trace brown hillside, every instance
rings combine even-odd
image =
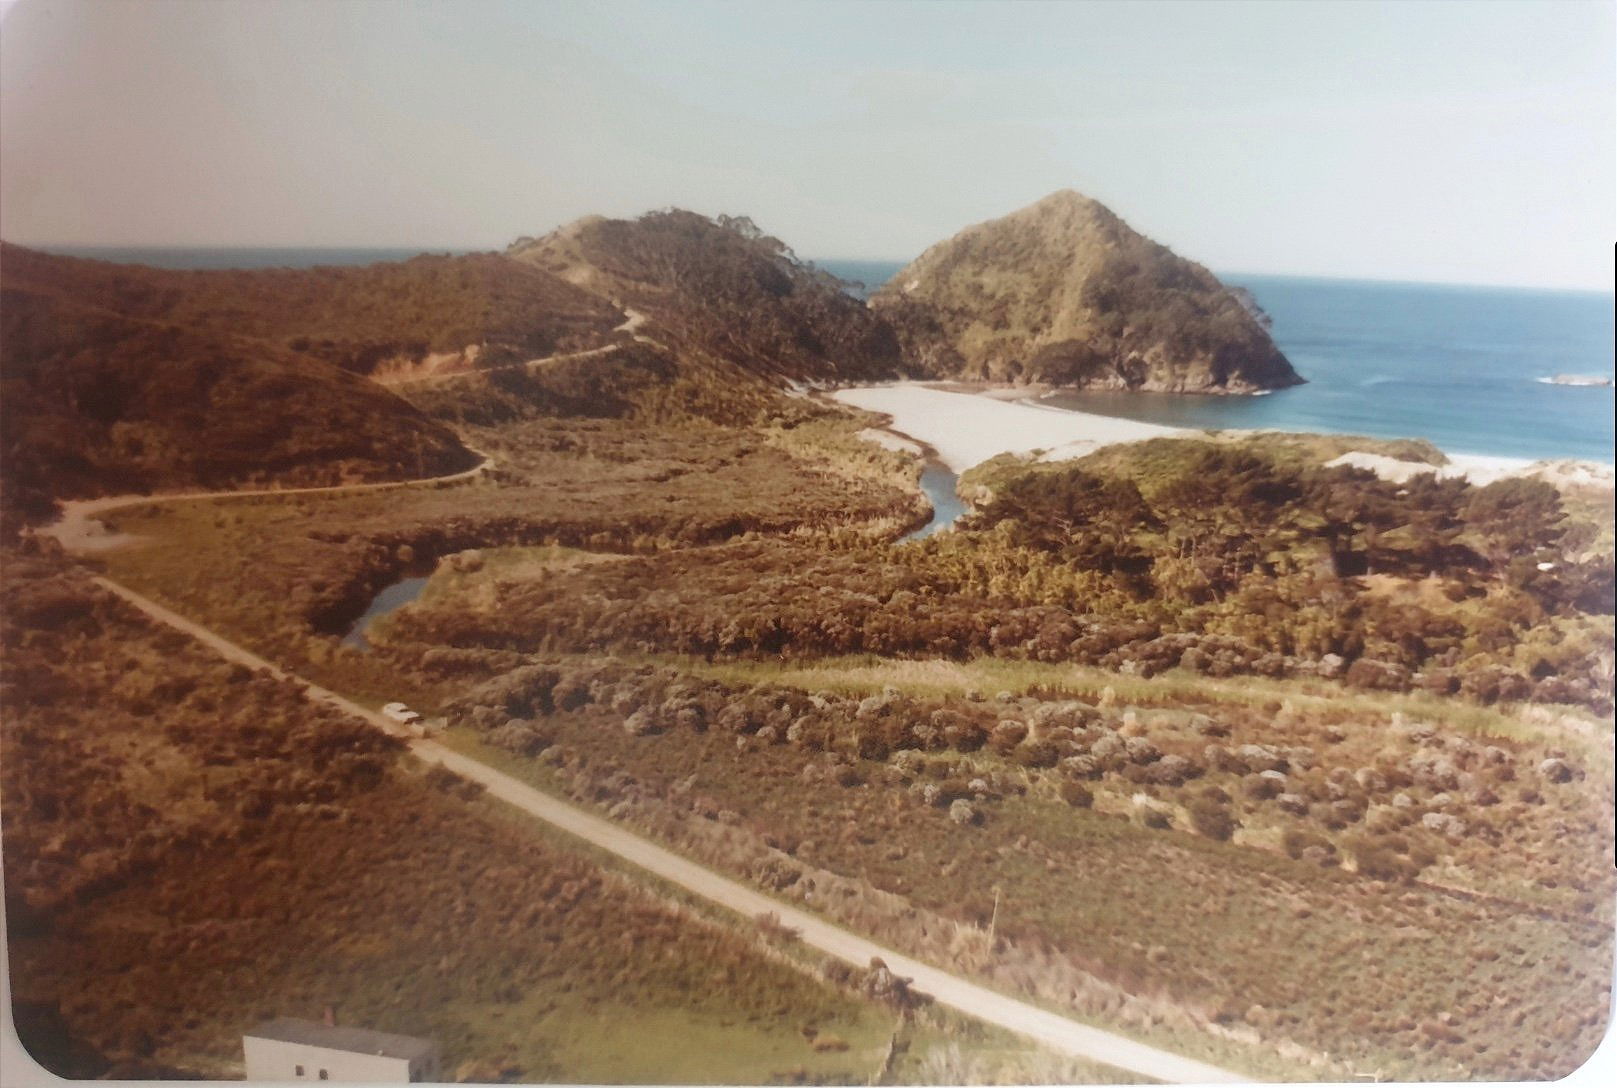
[[[927,250],[871,298],[871,306],[896,327],[908,357],[935,374],[1099,388],[1212,393],[1247,393],[1293,385],[1301,380],[1253,314],[1207,270],[1140,235],[1101,204],[1067,189],[1003,218],[974,226]]]
[[[836,278],[801,261],[779,240],[762,234],[748,219],[721,216],[716,220],[678,209],[621,221],[588,216],[537,240],[522,238],[507,251],[512,256],[651,317],[654,334],[782,379],[864,379],[896,376],[902,367],[898,344],[890,329],[847,293]]]
[[[48,514],[52,499],[189,487],[328,484],[354,480],[385,480],[453,472],[476,463],[452,432],[372,382],[310,357],[261,341],[125,317],[58,295],[7,286],[0,306],[0,428],[7,509],[35,517]]]
[[[86,302],[127,317],[170,323],[209,332],[260,339],[366,375],[389,362],[413,362],[431,354],[472,352],[485,365],[603,344],[623,318],[612,305],[534,267],[493,254],[421,257],[360,267],[232,270],[173,270],[54,256],[8,245],[2,250],[4,285]]]

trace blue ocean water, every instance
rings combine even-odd
[[[1229,274],[1224,282],[1249,288],[1273,321],[1272,336],[1309,384],[1255,398],[1116,393],[1071,393],[1048,398],[1045,403],[1099,414],[1194,428],[1272,429],[1425,438],[1448,452],[1531,458],[1574,458],[1612,463],[1614,415],[1612,388],[1560,386],[1542,380],[1561,373],[1614,377],[1614,314],[1612,297],[1593,293]],[[820,261],[820,267],[862,280],[872,290],[903,267],[897,263]]]
[[[863,299],[890,280],[907,262],[865,260],[844,260],[832,259],[812,261],[816,266],[835,275],[849,284],[848,292],[856,297]]]

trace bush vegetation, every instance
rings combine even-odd
[[[877,1064],[893,1020],[855,995],[857,979],[838,989],[600,868],[509,817],[472,803],[441,773],[418,774],[392,741],[365,724],[306,700],[295,685],[227,664],[47,558],[7,556],[3,753],[7,911],[12,995],[25,1007],[52,1010],[23,1041],[38,1055],[76,1051],[81,1075],[239,1077],[241,1032],[260,1019],[337,1009],[342,1022],[438,1038],[451,1071],[473,1059],[527,1079],[585,1082],[623,1075],[679,1081],[763,1082],[801,1067],[814,1078],[861,1079]],[[859,1046],[836,1053],[811,1047],[801,1030],[833,1032]]]
[[[973,226],[927,251],[872,297],[872,307],[895,328],[908,356],[924,363],[934,375],[1086,387],[1218,392],[1284,387],[1301,381],[1253,312],[1208,271],[1138,234],[1102,205],[1072,192],[1060,192],[1001,219]]]
[[[1542,744],[1473,739],[1324,699],[1308,712],[1170,698],[1163,707],[1039,694],[917,696],[895,688],[863,692],[772,683],[768,665],[754,667],[755,684],[715,680],[697,663],[634,664],[591,657],[542,659],[473,688],[444,707],[480,753],[725,868],[923,955],[948,955],[956,934],[987,926],[998,886],[1000,952],[980,968],[1032,993],[1048,987],[1083,1012],[1100,1013],[1107,991],[1175,994],[1176,1023],[1193,1024],[1237,1000],[1269,1010],[1259,1034],[1417,1075],[1544,1075],[1563,1066],[1530,1044],[1492,1047],[1490,1032],[1532,1041],[1513,1021],[1526,1006],[1541,1010],[1570,1060],[1590,1047],[1602,1024],[1564,1010],[1599,1007],[1605,975],[1576,966],[1609,940],[1610,852],[1552,848],[1563,833],[1605,842],[1610,794],[1544,784]],[[1477,960],[1421,952],[1438,947],[1457,926],[1513,996],[1509,1007],[1470,1006],[1451,1043],[1429,1051],[1414,1025],[1438,1014],[1470,986]],[[1538,800],[1495,812],[1477,798],[1492,784],[1531,778]],[[1458,839],[1428,832],[1421,815],[1459,814],[1468,828]],[[1264,950],[1282,947],[1308,963],[1308,986]],[[1332,1015],[1334,1007],[1378,1007],[1384,1014],[1361,1025]],[[1278,775],[1280,790],[1248,794],[1241,784]],[[1051,745],[1057,763],[1044,769],[1024,749]],[[644,719],[644,728],[625,734],[624,715]],[[1534,952],[1511,953],[1530,930]],[[1599,754],[1579,757],[1592,773]]]
[[[475,465],[476,457],[446,428],[370,381],[284,348],[225,334],[139,321],[60,297],[9,287],[9,262],[3,321],[0,411],[8,519],[47,521],[57,499],[171,489],[317,485],[447,474]]]
[[[7,244],[3,251],[6,286],[91,306],[133,321],[189,329],[200,336],[243,340],[297,354],[367,376],[388,363],[415,362],[433,353],[460,353],[471,347],[484,366],[605,344],[623,318],[616,306],[537,268],[490,253],[452,257],[424,255],[408,260],[364,266],[238,270],[173,270],[53,256]]]
[[[300,673],[377,704],[398,699],[451,722],[448,742],[782,897],[993,984],[1213,1061],[1269,1075],[1516,1077],[1560,1076],[1602,1033],[1612,936],[1611,559],[1599,501],[1522,480],[1478,488],[1425,476],[1397,486],[1320,462],[1341,453],[1328,439],[1263,436],[1149,442],[1058,465],[1000,460],[968,478],[978,509],[953,532],[896,545],[924,515],[914,463],[855,437],[867,419],[779,389],[781,380],[883,372],[888,352],[862,308],[749,224],[666,213],[631,224],[585,224],[516,251],[653,316],[644,333],[607,351],[411,385],[412,418],[491,454],[496,466],[474,480],[376,493],[207,501],[118,510],[111,519],[138,542],[96,560],[118,579]],[[437,1034],[497,1072],[513,1062],[531,1076],[631,1076],[557,1040],[633,1020],[684,1041],[690,1080],[744,1028],[759,1079],[781,1070],[780,1027],[790,1028],[795,1079],[868,1074],[873,1022],[846,998],[877,984],[877,973],[833,978],[838,993],[787,972],[790,941],[767,951],[696,923],[511,823],[455,775],[415,773],[388,742],[308,703],[293,686],[224,667],[107,598],[29,538],[8,562],[5,763],[8,913],[29,931],[12,977],[97,1049],[145,1067],[224,1071],[242,1019],[340,1001],[353,1022]],[[377,590],[403,575],[434,573],[423,598],[371,628],[369,653],[337,643]],[[183,312],[133,278],[108,287],[132,313]],[[1442,455],[1412,443],[1387,450],[1435,465]],[[164,994],[146,1016],[133,994]]]
[[[515,261],[574,279],[651,317],[657,334],[686,353],[713,357],[778,380],[891,378],[906,371],[892,329],[847,292],[836,278],[798,259],[781,240],[766,235],[745,217],[709,217],[673,208],[628,220],[594,218],[577,222],[539,240],[521,239],[507,251]]]

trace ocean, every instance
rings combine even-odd
[[[1042,403],[1110,416],[1192,428],[1272,429],[1428,439],[1447,452],[1528,458],[1572,458],[1613,463],[1613,389],[1551,385],[1544,380],[1562,373],[1614,377],[1614,299],[1594,293],[1227,274],[1223,282],[1248,288],[1273,320],[1272,336],[1308,384],[1254,398],[1117,393],[1063,393]],[[897,262],[819,261],[820,266],[873,290],[903,267]]]
[[[1614,410],[1611,388],[1560,386],[1544,382],[1555,374],[1614,376],[1614,318],[1612,297],[1591,293],[1228,274],[1224,282],[1249,288],[1273,321],[1272,336],[1309,384],[1259,397],[1208,397],[1155,394],[1069,393],[1046,399],[1049,404],[1106,415],[1195,428],[1256,428],[1426,438],[1448,452],[1531,458],[1574,458],[1613,463]],[[413,257],[412,249],[128,248],[52,248],[51,252],[175,268],[244,268],[355,265]],[[863,285],[861,297],[896,275],[903,262],[819,260],[817,266]]]

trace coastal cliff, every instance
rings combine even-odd
[[[1303,382],[1269,336],[1261,315],[1207,270],[1139,234],[1102,204],[1066,189],[1003,218],[973,226],[928,249],[871,298],[870,305],[896,331],[908,360],[934,375],[1100,389],[1239,394],[1283,388]]]

